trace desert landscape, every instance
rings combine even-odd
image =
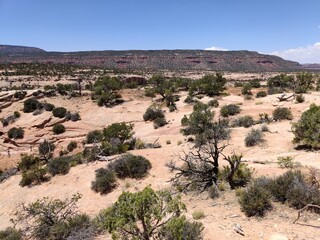
[[[319,138],[306,143],[293,142],[298,133],[296,124],[312,104],[320,106],[319,77],[318,72],[310,72],[300,67],[294,71],[269,71],[223,72],[203,69],[178,71],[168,70],[156,70],[106,69],[94,66],[59,65],[55,63],[15,63],[2,63],[0,70],[0,116],[1,120],[0,155],[1,182],[0,187],[0,230],[16,227],[25,236],[40,239],[21,221],[17,221],[17,211],[21,211],[21,203],[24,207],[42,198],[65,200],[79,193],[81,197],[76,203],[78,212],[85,214],[94,221],[102,210],[112,206],[123,192],[140,192],[148,186],[156,191],[167,189],[172,197],[180,196],[188,211],[182,211],[188,221],[201,223],[201,233],[198,237],[181,239],[279,239],[320,239],[319,196]],[[306,206],[304,201],[279,200],[272,192],[267,194],[260,206],[255,206],[256,211],[246,211],[246,194],[257,185],[258,179],[276,179],[289,171],[303,173],[304,192],[311,191],[316,196],[306,203],[316,205],[302,212],[297,221],[299,210]],[[121,177],[120,173],[116,173],[116,180],[110,188],[102,190],[98,186],[94,187],[99,169],[113,169],[111,165],[129,153],[150,161],[149,169],[141,177]],[[202,181],[199,185],[192,174],[203,169],[195,166],[204,159],[187,161],[191,155],[200,151],[201,156],[207,156],[203,146],[209,147],[210,153],[214,155],[214,140],[221,147],[219,154],[219,174],[212,174],[207,188]],[[51,239],[113,239],[106,229],[99,229],[87,234]],[[232,166],[227,157],[235,156],[233,178],[235,186],[231,185],[228,175]],[[212,137],[211,133],[218,125],[229,136],[224,138],[222,132]],[[176,178],[178,171],[191,170],[181,175],[181,183]],[[149,239],[180,239],[161,237],[154,236]],[[206,170],[215,172],[215,168],[203,165]],[[115,131],[126,131],[116,133],[116,137],[106,137]],[[128,138],[121,140],[120,134],[127,134]],[[294,200],[300,199],[301,195],[294,195]],[[43,173],[39,178],[35,169]],[[63,163],[67,170],[58,167]],[[156,113],[161,117],[151,118]],[[192,184],[182,185],[189,180]],[[308,201],[307,195],[301,197]],[[277,188],[286,188],[284,184]],[[119,239],[131,239],[123,236]]]

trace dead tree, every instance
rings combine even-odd
[[[289,99],[294,97],[295,95],[296,94],[292,94],[288,96],[287,96],[285,92],[284,94],[282,94],[279,98],[278,96],[279,102],[290,100]]]

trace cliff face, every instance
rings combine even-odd
[[[194,50],[160,50],[142,51],[138,50],[126,51],[97,51],[75,52],[64,53],[60,52],[48,52],[38,49],[38,51],[2,52],[0,47],[0,63],[30,63],[35,62],[44,63],[69,64],[89,66],[103,67],[112,69],[117,68],[129,69],[178,70],[206,70],[229,71],[288,71],[297,70],[301,68],[299,64],[295,62],[283,60],[282,58],[276,56],[260,54],[256,52],[244,51],[216,51]]]
[[[36,53],[45,52],[45,51],[39,48],[31,47],[20,46],[4,45],[0,45],[0,54],[9,54],[26,53]]]

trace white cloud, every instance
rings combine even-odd
[[[208,48],[204,49],[206,50],[219,51],[227,51],[229,50],[224,48],[218,47],[213,47],[215,46]]]
[[[295,48],[281,51],[275,51],[269,54],[280,56],[279,57],[288,60],[296,61],[300,63],[320,63],[320,42],[316,42],[315,44],[306,46],[304,47]]]

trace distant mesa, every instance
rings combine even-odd
[[[28,53],[40,53],[47,52],[44,50],[39,48],[33,47],[18,46],[8,45],[0,45],[0,54],[11,54]]]
[[[261,71],[295,71],[303,69],[299,63],[285,60],[277,56],[261,54],[251,51],[219,51],[197,50],[138,50],[116,51],[92,51],[70,52],[47,52],[39,48],[18,46],[0,45],[0,63],[37,63],[68,64],[92,67],[100,67],[112,69],[137,69],[160,70],[202,70],[225,71],[250,71],[254,72]]]

